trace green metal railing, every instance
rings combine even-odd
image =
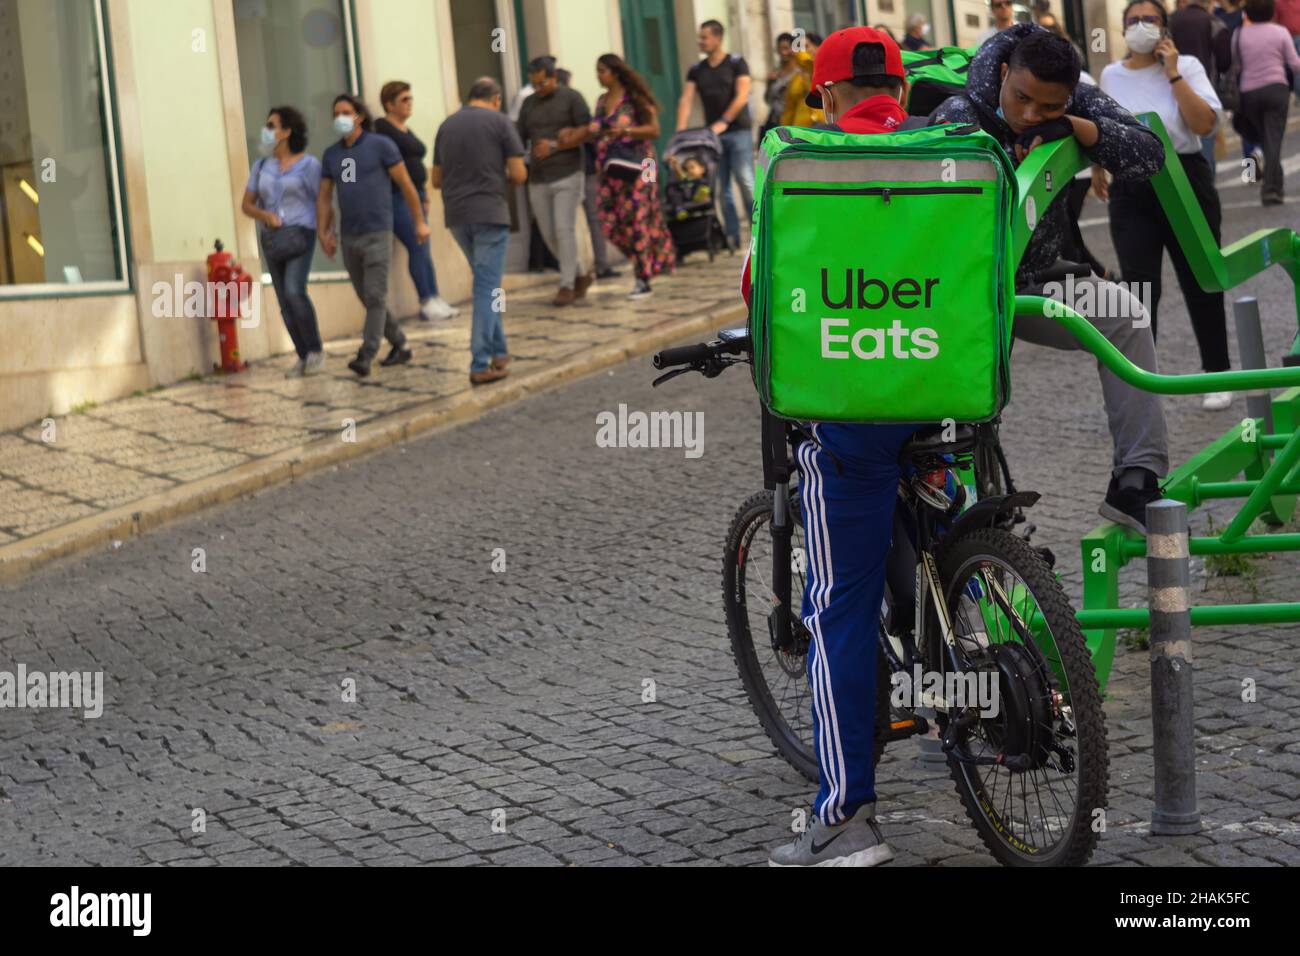
[[[1163,395],[1201,394],[1213,391],[1254,391],[1281,388],[1290,389],[1272,400],[1272,432],[1260,417],[1243,421],[1167,476],[1163,484],[1165,495],[1195,508],[1207,500],[1244,499],[1239,511],[1218,535],[1189,538],[1191,555],[1243,554],[1300,550],[1300,533],[1247,534],[1257,518],[1269,525],[1282,525],[1294,514],[1300,485],[1300,335],[1293,341],[1286,367],[1178,375],[1161,374],[1133,366],[1088,320],[1063,303],[1039,296],[1016,296],[1016,315],[1047,315],[1059,321],[1116,376],[1135,387]],[[1292,229],[1262,229],[1222,249],[1218,247],[1160,120],[1152,113],[1139,117],[1163,140],[1166,157],[1163,169],[1150,180],[1200,286],[1211,291],[1228,291],[1273,265],[1283,268],[1295,283],[1300,282],[1300,240]],[[1118,572],[1128,561],[1146,555],[1145,537],[1118,525],[1106,522],[1081,538],[1084,580],[1083,608],[1078,614],[1103,688],[1112,667],[1117,628],[1147,628],[1149,610],[1118,608]],[[1043,211],[1089,163],[1074,138],[1070,138],[1033,150],[1017,170],[1019,204],[1012,232],[1013,260],[1019,262]],[[1300,603],[1195,606],[1191,610],[1192,625],[1262,624],[1300,621]],[[1297,325],[1300,329],[1300,295],[1296,296]]]

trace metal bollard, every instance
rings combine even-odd
[[[1153,835],[1182,835],[1200,832],[1201,822],[1196,795],[1189,572],[1188,515],[1185,503],[1162,498],[1147,505],[1147,568],[1150,609],[1150,640],[1154,774],[1154,805],[1150,827]]]
[[[1246,296],[1232,302],[1241,364],[1243,369],[1262,369],[1268,367],[1263,341],[1261,323],[1257,298]],[[1250,392],[1247,396],[1247,411],[1249,417],[1263,419],[1263,434],[1273,433],[1271,397],[1267,390]]]

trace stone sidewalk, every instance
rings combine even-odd
[[[359,381],[345,366],[360,344],[359,337],[328,342],[326,373],[310,378],[284,379],[293,353],[257,363],[241,374],[206,376],[0,434],[0,580],[17,576],[49,560],[91,548],[105,547],[185,513],[297,478],[307,472],[468,418],[524,395],[660,347],[682,336],[706,334],[743,316],[737,297],[739,258],[723,254],[711,263],[701,255],[690,256],[673,276],[656,281],[654,297],[630,302],[631,272],[594,286],[585,301],[561,310],[550,305],[555,283],[546,280],[506,294],[506,331],[514,362],[509,380],[476,389],[468,384],[470,305],[463,302],[461,316],[443,323],[404,322],[416,356],[406,367],[375,368],[370,377]]]

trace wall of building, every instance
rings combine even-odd
[[[123,212],[129,243],[131,290],[115,293],[0,300],[0,428],[14,427],[89,401],[101,402],[210,369],[218,354],[214,324],[204,319],[159,313],[156,291],[205,279],[205,258],[219,237],[255,275],[260,273],[254,224],[239,212],[249,161],[232,0],[105,0],[107,43],[112,60]],[[438,125],[459,103],[449,0],[355,0],[355,25],[362,91],[367,102],[377,110],[379,87],[390,78],[407,79],[417,93],[413,129],[431,148]],[[624,51],[619,0],[523,0],[523,29],[531,56],[550,51],[574,72],[574,86],[592,102],[598,93],[593,67],[599,54]],[[776,31],[766,0],[674,0],[680,74],[699,58],[695,38],[699,22],[712,18],[725,23],[728,46],[750,58],[755,73],[754,116],[761,122],[763,79],[771,65],[769,43]],[[310,288],[325,338],[359,335],[363,312],[346,280],[313,281]],[[469,269],[443,224],[440,196],[432,194],[433,255],[443,296],[464,303],[470,292]],[[260,298],[259,327],[239,330],[243,357],[251,361],[291,349],[270,288]],[[411,314],[417,305],[401,247],[395,244],[390,299],[397,314]],[[60,103],[40,101],[39,112],[59,115]],[[36,40],[22,40],[23,55],[40,48]],[[311,147],[317,153],[324,143],[317,129]],[[37,94],[61,99],[68,94],[44,89]],[[506,56],[519,56],[510,33]],[[579,221],[581,241],[588,242],[585,222]]]

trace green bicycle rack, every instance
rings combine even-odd
[[[1300,551],[1300,533],[1247,534],[1257,518],[1277,527],[1295,514],[1300,478],[1300,333],[1284,363],[1287,367],[1180,375],[1155,374],[1133,365],[1082,316],[1063,304],[1037,296],[1016,296],[1016,314],[1042,315],[1051,301],[1050,315],[1067,327],[1096,358],[1121,379],[1135,387],[1158,394],[1183,395],[1220,391],[1288,390],[1272,399],[1273,431],[1267,431],[1263,418],[1243,421],[1168,475],[1162,486],[1167,497],[1184,502],[1190,510],[1210,499],[1244,498],[1238,513],[1218,535],[1189,538],[1190,555]],[[1290,229],[1260,230],[1222,249],[1217,246],[1159,118],[1153,113],[1139,116],[1162,140],[1167,158],[1163,168],[1151,181],[1201,287],[1225,292],[1274,264],[1284,268],[1294,283],[1300,282],[1300,238]],[[1104,689],[1113,661],[1117,629],[1149,626],[1148,608],[1118,608],[1118,573],[1127,562],[1146,555],[1146,537],[1121,526],[1105,522],[1081,538],[1084,585],[1083,609],[1076,614],[1085,633],[1100,684]],[[1013,229],[1013,257],[1019,262],[1041,211],[1089,163],[1073,137],[1034,150],[1018,168],[1019,210]],[[1190,612],[1192,625],[1262,624],[1300,621],[1300,602],[1193,606]],[[1300,329],[1300,294],[1296,294],[1297,324]]]

